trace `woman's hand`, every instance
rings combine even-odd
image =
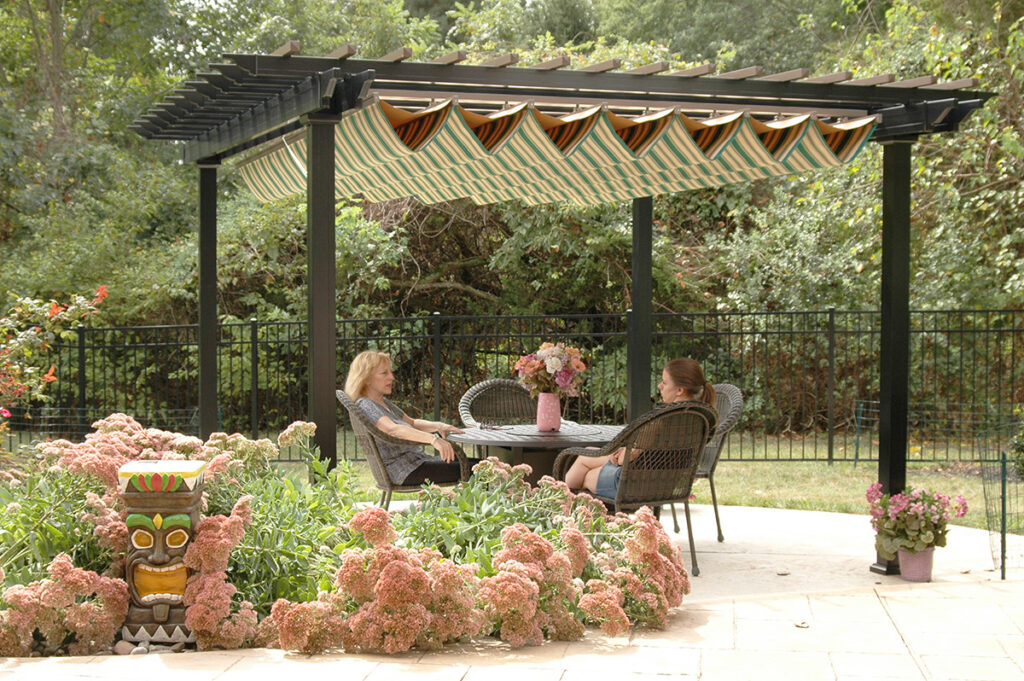
[[[453,445],[449,442],[441,437],[437,436],[433,440],[431,444],[437,452],[443,462],[449,463],[455,461],[455,453]]]
[[[615,465],[621,466],[623,462],[623,456],[625,451],[623,447],[620,447],[613,451],[609,456],[609,461]]]
[[[436,422],[434,425],[436,426],[435,431],[443,437],[451,433],[461,433],[465,432],[461,429],[452,425],[440,422]]]

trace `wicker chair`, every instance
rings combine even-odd
[[[464,425],[468,427],[477,427],[483,423],[498,425],[507,425],[529,423],[536,419],[537,402],[530,397],[528,390],[516,381],[508,379],[490,379],[476,384],[469,388],[461,398],[459,404],[459,414]]]
[[[572,448],[563,450],[556,458],[553,467],[554,477],[562,481],[573,462],[579,456],[604,456],[623,446],[626,451],[619,485],[614,499],[594,495],[616,512],[631,510],[647,505],[653,508],[676,502],[684,502],[693,574],[699,575],[689,513],[689,497],[702,450],[709,440],[718,418],[713,406],[703,402],[687,401],[670,404],[651,411],[632,422],[612,441],[600,449]],[[630,454],[633,449],[640,450],[634,459]]]
[[[699,479],[703,478],[708,480],[715,514],[719,543],[724,541],[713,478],[719,459],[729,434],[737,424],[742,412],[743,404],[742,392],[736,386],[729,384],[713,384],[716,396],[716,406],[719,416],[719,420],[713,436],[704,449],[695,477]],[[674,505],[672,505],[672,513],[676,533],[680,529]]]
[[[389,506],[393,492],[418,491],[421,485],[405,485],[397,484],[390,479],[377,446],[378,441],[401,445],[410,445],[409,441],[389,435],[378,429],[362,409],[355,404],[343,390],[336,390],[338,401],[347,409],[358,444],[363,451],[378,488],[382,490],[380,505],[386,510]],[[460,481],[470,478],[471,470],[467,457],[457,443],[451,443],[460,466]],[[435,483],[442,486],[450,486],[458,483]]]

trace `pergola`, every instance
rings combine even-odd
[[[951,133],[993,94],[975,91],[973,79],[939,83],[933,75],[898,81],[891,74],[853,80],[849,71],[810,77],[807,68],[766,75],[759,66],[718,74],[711,64],[670,73],[664,61],[621,72],[618,59],[571,70],[567,57],[521,67],[514,53],[469,66],[462,51],[426,63],[409,61],[412,51],[406,47],[376,59],[359,59],[349,44],[324,57],[300,56],[298,43],[290,42],[268,55],[228,55],[176,89],[130,126],[144,138],[180,142],[183,160],[199,167],[199,406],[201,435],[208,436],[217,426],[217,312],[216,297],[217,169],[223,159],[246,152],[243,178],[255,194],[265,200],[305,191],[307,197],[309,409],[320,449],[333,464],[337,445],[334,224],[337,196],[358,193],[373,201],[414,195],[427,203],[465,197],[479,203],[516,199],[529,203],[633,201],[632,308],[628,330],[628,394],[631,418],[649,408],[651,361],[651,299],[652,195],[798,172],[850,162],[869,140],[883,145],[879,481],[887,492],[905,487],[909,366],[909,300],[911,147],[920,135]],[[872,570],[894,573],[896,564],[879,559]]]

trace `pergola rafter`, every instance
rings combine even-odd
[[[457,102],[456,123],[444,130],[476,144],[459,122],[476,118],[478,127],[525,103],[536,121],[570,120],[574,112],[600,106],[600,125],[618,127],[602,144],[618,144],[615,136],[649,112],[672,110],[674,125],[684,125],[690,133],[732,112],[742,112],[748,147],[735,150],[741,161],[751,149],[775,175],[803,168],[784,164],[786,151],[774,147],[756,148],[756,137],[771,138],[783,127],[773,122],[801,115],[813,123],[812,134],[837,130],[846,120],[871,117],[870,140],[883,144],[883,216],[881,380],[879,479],[886,491],[897,491],[905,485],[909,347],[910,149],[920,135],[954,133],[967,116],[994,95],[976,90],[973,78],[938,84],[932,75],[898,81],[889,74],[852,80],[849,71],[813,76],[807,68],[766,75],[758,66],[715,75],[711,64],[670,72],[666,63],[658,62],[622,72],[615,60],[571,70],[568,56],[533,65],[518,64],[518,55],[503,55],[483,64],[465,65],[466,53],[458,51],[429,62],[410,61],[413,52],[405,47],[377,59],[356,59],[357,49],[346,44],[326,57],[301,56],[294,40],[269,55],[231,54],[181,85],[129,126],[144,138],[179,142],[184,160],[199,166],[200,246],[200,430],[205,437],[216,428],[216,172],[221,160],[249,150],[267,147],[305,130],[301,159],[287,149],[305,183],[308,208],[310,362],[309,403],[321,452],[334,463],[337,421],[334,391],[336,386],[334,229],[337,169],[350,160],[336,157],[336,148],[350,154],[342,121],[386,100],[395,128],[445,99]],[[567,165],[548,164],[542,154],[523,167],[551,178],[568,171],[588,180],[610,170],[621,172],[614,182],[637,182],[620,190],[634,200],[633,307],[629,322],[628,383],[630,412],[635,415],[649,407],[651,332],[651,196],[637,193],[637,187],[674,185],[644,184],[643,148],[617,149],[606,166],[582,167],[572,157],[574,147],[565,149]],[[478,153],[467,161],[495,169],[494,183],[505,183],[516,172],[519,185],[531,184],[518,168]],[[725,171],[716,167],[712,184],[737,181],[727,160]],[[695,157],[684,167],[695,173],[716,159]],[[431,184],[401,178],[392,191]],[[896,564],[879,559],[872,570],[894,573]],[[455,193],[474,183],[462,177],[447,188]],[[556,190],[535,192],[536,200],[558,200]],[[419,151],[393,147],[382,150],[394,157]],[[351,181],[371,182],[373,169]],[[491,200],[486,192],[472,195],[475,200]],[[401,174],[402,160],[387,169]],[[677,135],[672,151],[688,138]],[[386,126],[378,131],[392,137],[395,131]],[[668,175],[682,168],[669,166]]]

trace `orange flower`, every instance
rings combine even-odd
[[[107,298],[108,294],[106,285],[101,285],[97,290],[94,298],[92,302],[93,305],[97,305]]]
[[[49,370],[42,378],[42,380],[48,383],[56,381],[58,379],[55,375],[55,366],[52,364]]]
[[[52,302],[48,313],[48,317],[52,318],[57,315],[64,311],[66,308],[58,303],[54,301]]]

